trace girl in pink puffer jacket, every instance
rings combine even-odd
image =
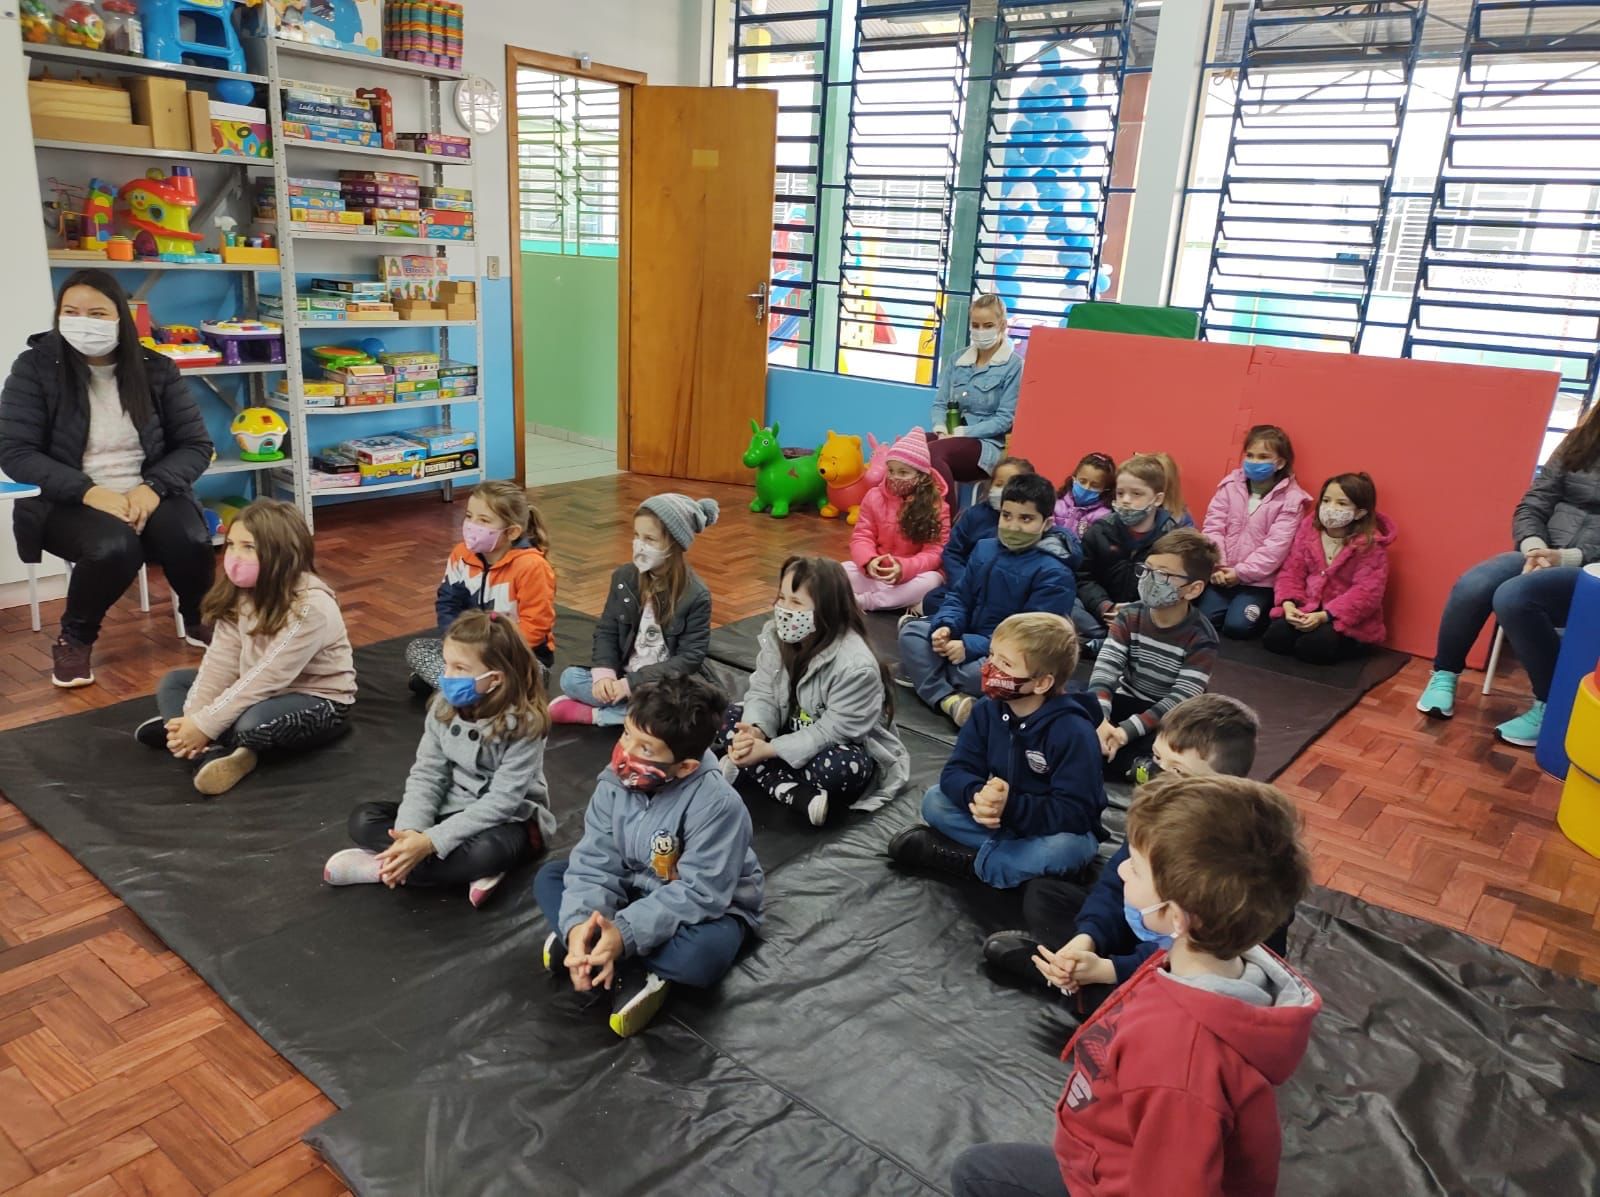
[[[1314,664],[1327,664],[1361,655],[1386,639],[1383,607],[1388,577],[1388,551],[1398,534],[1393,522],[1376,510],[1376,489],[1372,480],[1365,472],[1336,475],[1323,485],[1317,509],[1302,523],[1275,585],[1276,604],[1264,640],[1264,648]]]
[[[1294,450],[1285,430],[1273,425],[1257,425],[1246,434],[1242,465],[1221,481],[1204,517],[1203,532],[1216,544],[1222,559],[1199,603],[1201,611],[1228,636],[1242,640],[1264,632],[1278,572],[1289,552],[1310,497],[1296,482],[1293,474]]]
[[[950,531],[949,511],[943,499],[947,489],[941,476],[933,470],[925,432],[918,426],[897,440],[886,453],[887,467],[884,481],[863,496],[850,544],[851,560],[842,564],[862,610],[898,610],[914,605],[945,579],[941,570],[941,553]]]

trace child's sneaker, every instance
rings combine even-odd
[[[1007,930],[994,933],[985,940],[983,947],[983,958],[989,967],[1006,978],[1020,983],[1029,988],[1048,988],[1049,984],[1033,962],[1040,944],[1038,939],[1025,930]]]
[[[1458,673],[1442,670],[1433,670],[1416,706],[1418,710],[1431,718],[1447,719],[1452,718],[1457,689]]]
[[[411,693],[425,699],[431,698],[436,688],[419,674],[412,673],[408,680],[408,687]]]
[[[630,1037],[645,1029],[658,1013],[670,990],[670,984],[655,974],[619,963],[613,987],[613,1006],[609,1021],[610,1028],[620,1037]]]
[[[957,728],[963,727],[968,720],[975,702],[974,698],[969,695],[961,694],[953,694],[940,701],[939,707],[940,711],[949,717]]]
[[[228,792],[255,768],[258,762],[257,754],[249,747],[240,747],[229,752],[224,749],[217,750],[216,755],[207,755],[194,773],[194,786],[199,793],[208,796],[216,796]]]
[[[1536,701],[1529,710],[1520,715],[1497,726],[1496,731],[1500,739],[1510,744],[1522,747],[1535,747],[1539,742],[1546,705],[1544,701]]]
[[[479,908],[486,903],[504,878],[504,873],[474,880],[469,886],[468,896],[471,904],[474,908]]]
[[[897,620],[897,631],[903,629],[907,624],[923,617],[922,613],[919,607],[914,608],[909,608],[900,615]]]
[[[542,963],[547,972],[558,977],[565,973],[566,943],[557,932],[553,931],[547,935],[542,948]]]
[[[824,826],[828,818],[830,798],[826,790],[819,790],[815,796],[811,798],[807,805],[807,816],[810,823],[816,827]]]
[[[593,725],[595,721],[595,708],[566,696],[561,696],[551,701],[548,707],[549,717],[554,724]]]
[[[140,744],[153,749],[165,750],[167,746],[166,718],[158,715],[146,720],[137,726],[133,733],[134,737]]]
[[[333,854],[324,865],[323,879],[326,884],[336,886],[377,883],[381,881],[380,868],[377,854],[361,848],[348,848]]]
[[[901,832],[890,841],[887,850],[892,860],[903,867],[943,873],[966,880],[973,876],[977,850],[957,843],[928,826],[919,825]]]

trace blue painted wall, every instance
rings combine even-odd
[[[827,373],[775,367],[768,370],[766,402],[767,424],[779,423],[779,438],[785,446],[820,446],[830,429],[843,434],[865,435],[870,432],[884,442],[906,433],[913,425],[927,426],[935,391],[931,388]]]

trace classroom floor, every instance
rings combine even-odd
[[[607,449],[530,432],[525,438],[525,483],[534,488],[618,474],[616,449]]]
[[[298,1138],[334,1108],[234,1014],[124,906],[13,807],[0,800],[0,1194],[86,1193],[101,1197],[219,1193],[225,1197],[339,1194],[345,1187]],[[1524,752],[1495,744],[1490,729],[1526,702],[1526,680],[1507,670],[1490,699],[1464,692],[1454,722],[1434,724],[1413,711],[1428,665],[1417,660],[1368,695],[1278,779],[1303,809],[1318,883],[1469,933],[1518,956],[1600,982],[1600,863],[1565,841],[1553,824],[1559,789]],[[438,569],[458,535],[461,506],[418,497],[318,511],[318,570],[338,591],[353,641],[367,644],[413,631],[430,620]],[[149,693],[164,671],[199,659],[173,638],[164,585],[155,579],[149,615],[129,597],[111,614],[96,653],[97,686],[62,692],[48,683],[49,635],[28,630],[26,607],[0,611],[0,729],[23,726]],[[845,526],[804,515],[779,522],[747,512],[748,488],[687,483],[685,489],[722,500],[725,518],[695,544],[692,560],[715,594],[719,624],[758,613],[768,605],[778,564],[792,552],[844,553]],[[631,474],[540,486],[533,492],[551,532],[563,604],[598,614],[611,568],[628,553],[633,508],[667,483]],[[45,607],[46,626],[61,613],[58,601]]]

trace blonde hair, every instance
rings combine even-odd
[[[1009,616],[998,625],[991,637],[991,642],[1004,638],[1016,647],[1035,676],[1048,673],[1055,678],[1057,692],[1063,691],[1079,663],[1079,639],[1072,622],[1058,615],[1045,612],[1027,612]]]
[[[548,552],[550,545],[549,537],[539,511],[530,503],[525,488],[512,480],[491,480],[480,483],[472,492],[472,496],[482,501],[496,517],[507,525],[522,528],[524,536],[534,548]]]
[[[1163,451],[1147,455],[1161,462],[1165,479],[1164,491],[1165,495],[1163,507],[1174,520],[1182,520],[1186,510],[1182,499],[1180,473],[1177,464],[1171,456]]]
[[[981,311],[992,311],[996,316],[1003,329],[1008,321],[1008,310],[1005,303],[997,293],[979,293],[971,302],[968,315]]]

